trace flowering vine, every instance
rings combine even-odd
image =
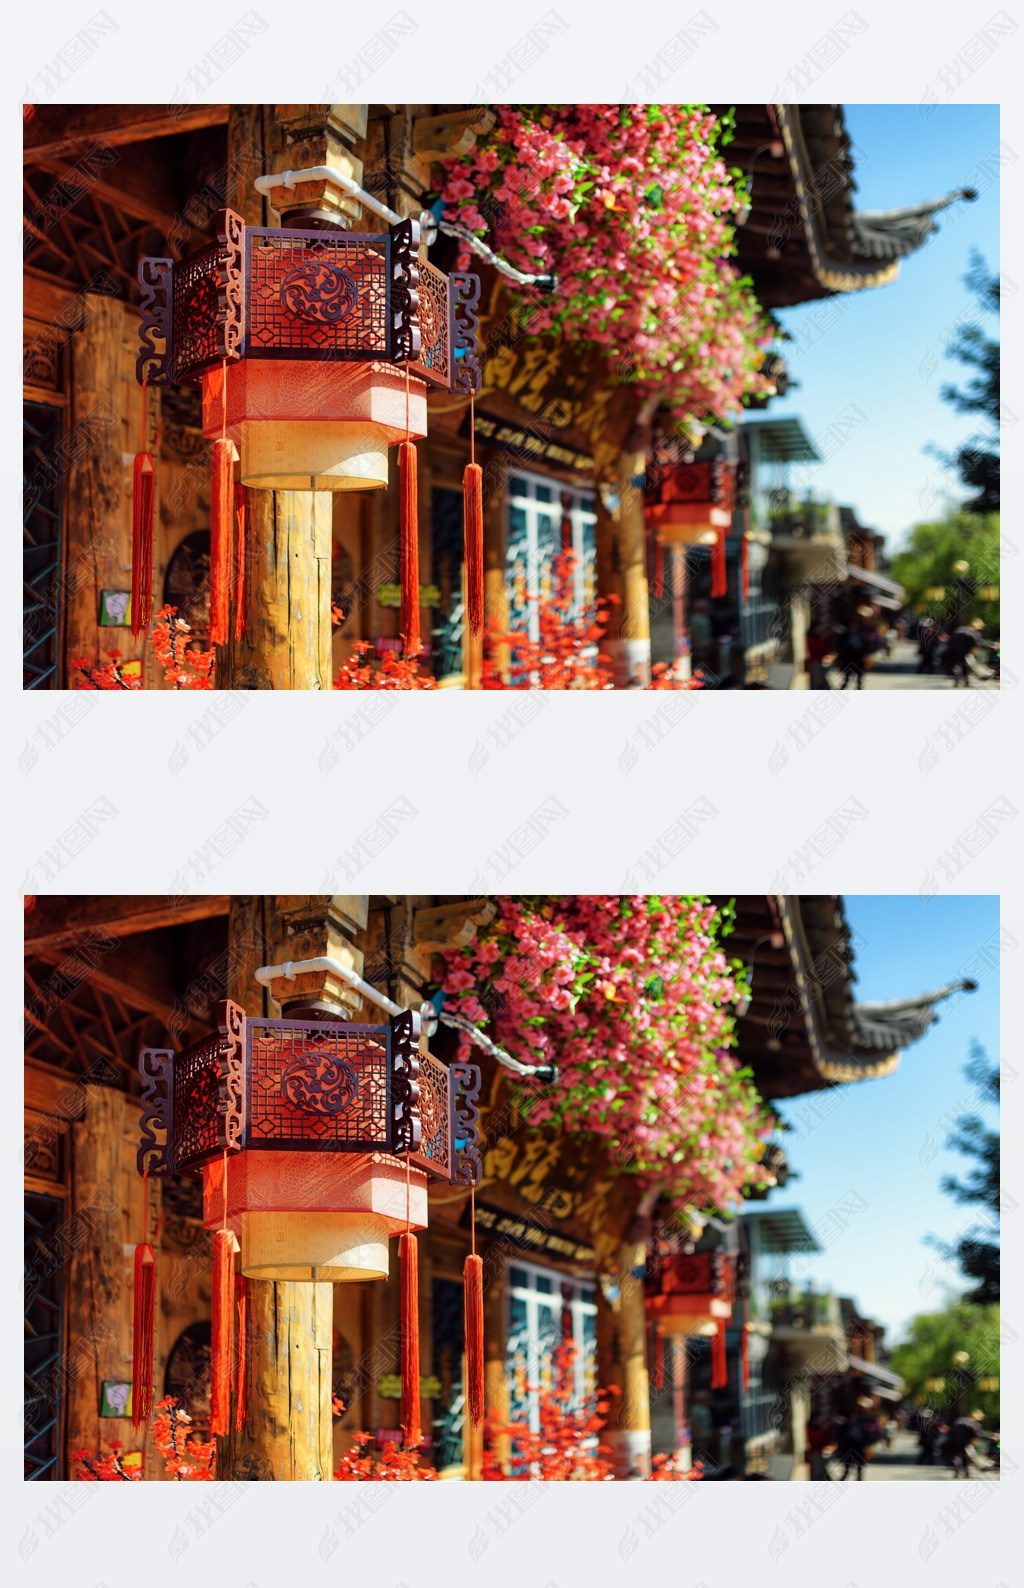
[[[374,667],[366,658],[373,648],[369,642],[363,641],[355,644],[352,657],[340,667],[332,687],[336,690],[366,690],[370,689],[399,690],[436,689],[436,679],[420,672],[418,658],[385,651],[378,666]]]
[[[498,897],[497,914],[468,945],[445,951],[442,988],[448,1007],[486,1031],[513,1057],[532,1065],[555,1063],[559,1080],[533,1095],[528,1116],[530,1126],[549,1124],[612,1144],[612,1166],[655,1184],[683,1212],[733,1208],[746,1188],[766,1183],[770,1177],[759,1163],[773,1126],[748,1076],[732,1055],[735,1004],[745,991],[739,961],[729,961],[718,939],[728,921],[705,899],[694,896],[626,896]],[[462,1037],[462,1053],[468,1056],[470,1039]]]
[[[765,389],[758,370],[772,336],[746,281],[729,258],[735,251],[732,216],[745,202],[741,172],[727,168],[721,152],[729,130],[703,106],[687,105],[493,106],[497,122],[467,153],[443,160],[445,218],[483,238],[513,265],[530,273],[555,272],[558,291],[527,306],[529,333],[561,332],[566,338],[606,350],[622,376],[662,393],[670,409],[724,418],[738,409],[744,397]],[[457,268],[468,269],[471,251],[463,247]]]

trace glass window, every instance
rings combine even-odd
[[[575,1343],[575,1388],[578,1407],[596,1392],[596,1308],[595,1285],[530,1265],[516,1265],[508,1270],[509,1300],[509,1329],[507,1351],[507,1372],[510,1380],[511,1420],[528,1422],[533,1431],[539,1431],[539,1390],[551,1384],[551,1359],[556,1348],[567,1338]]]
[[[564,546],[575,554],[573,619],[593,614],[596,601],[596,573],[595,500],[593,491],[556,483],[547,477],[517,473],[508,477],[508,513],[507,572],[512,630],[525,631],[534,642],[540,637],[538,598],[551,596],[553,562]]]

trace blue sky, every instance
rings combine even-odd
[[[939,229],[920,250],[901,263],[899,278],[892,284],[782,311],[779,317],[795,340],[785,345],[787,362],[801,388],[769,404],[770,416],[799,415],[812,435],[821,434],[851,402],[866,416],[822,466],[794,469],[790,482],[855,507],[862,522],[887,535],[886,554],[896,549],[913,523],[941,514],[944,490],[957,494],[957,482],[922,450],[931,441],[950,451],[972,431],[972,416],[957,415],[938,395],[944,382],[964,380],[966,368],[941,356],[947,334],[964,311],[976,312],[962,279],[975,246],[995,270],[999,260],[998,105],[845,105],[844,110],[855,162],[856,207],[861,210],[897,208],[926,201],[961,187],[978,187],[980,197],[972,204],[961,201],[937,217]],[[830,325],[825,315],[841,309]]]
[[[780,1112],[795,1129],[784,1138],[788,1156],[801,1178],[753,1207],[801,1208],[809,1225],[829,1234],[821,1257],[789,1259],[790,1274],[854,1297],[864,1314],[887,1326],[886,1346],[892,1346],[913,1314],[942,1309],[948,1284],[963,1288],[957,1270],[944,1264],[924,1240],[929,1233],[949,1241],[976,1212],[939,1191],[944,1173],[964,1174],[972,1161],[943,1147],[949,1120],[966,1109],[976,1111],[963,1070],[975,1038],[994,1060],[1000,1055],[998,969],[981,978],[966,968],[999,931],[998,897],[936,897],[924,905],[917,896],[847,897],[843,900],[855,943],[856,996],[859,1001],[888,1000],[928,991],[973,973],[979,990],[939,1006],[939,1019],[921,1040],[904,1051],[896,1074],[780,1103]],[[981,1109],[982,1116],[994,1123],[995,1111]],[[847,1209],[837,1220],[832,1209]]]

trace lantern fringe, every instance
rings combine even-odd
[[[148,629],[152,612],[153,556],[155,482],[154,460],[150,453],[144,452],[135,455],[133,470],[132,509],[131,622],[132,639],[136,639]]]
[[[234,637],[237,643],[243,638],[246,624],[246,602],[247,594],[246,585],[247,563],[246,532],[246,489],[242,484],[235,484],[234,491],[235,525],[236,541],[235,578],[235,614]]]
[[[229,1407],[232,1361],[235,1237],[227,1228],[215,1231],[213,1241],[213,1270],[211,1324],[211,1398],[210,1431],[212,1435],[227,1435],[230,1426]]]
[[[235,1426],[236,1432],[242,1432],[247,1418],[247,1376],[248,1354],[247,1301],[247,1279],[243,1274],[235,1277],[235,1300],[237,1323],[237,1369]]]
[[[420,1402],[420,1364],[418,1286],[418,1243],[414,1233],[404,1232],[399,1241],[401,1298],[401,1420],[407,1449],[416,1449],[422,1441]]]
[[[135,1248],[134,1260],[133,1337],[132,1390],[132,1425],[135,1431],[148,1423],[152,1410],[154,1349],[155,1293],[155,1255],[152,1245],[140,1242]]]
[[[418,512],[418,465],[415,444],[409,440],[399,444],[400,496],[400,574],[401,592],[400,629],[407,655],[415,657],[421,649],[419,622],[419,537]]]
[[[653,1388],[660,1391],[664,1386],[664,1345],[663,1336],[655,1326],[652,1330],[652,1344]]]
[[[741,590],[742,601],[747,601],[749,594],[749,573],[748,550],[748,541],[746,533],[741,535],[740,546]]]
[[[749,1342],[747,1325],[743,1325],[741,1329],[740,1348],[741,1354],[740,1358],[741,1364],[741,1381],[742,1389],[745,1393],[749,1387]]]
[[[210,621],[209,636],[211,645],[224,645],[228,639],[228,607],[230,580],[232,532],[234,513],[233,464],[236,454],[233,443],[221,437],[213,442],[211,506],[210,580]]]
[[[718,1318],[716,1326],[716,1332],[712,1340],[711,1359],[711,1389],[725,1389],[728,1384],[728,1368],[727,1363],[725,1321]]]
[[[483,632],[484,622],[483,514],[482,491],[482,470],[480,465],[471,462],[465,466],[463,487],[464,507],[464,556],[467,598],[467,613],[471,635],[476,636]]]
[[[464,1273],[464,1312],[468,1399],[471,1424],[475,1429],[483,1423],[485,1408],[484,1365],[483,1264],[480,1255],[470,1254],[465,1258]]]
[[[712,549],[711,574],[711,589],[710,594],[713,599],[726,597],[728,589],[725,538],[720,528],[716,533],[716,539]]]

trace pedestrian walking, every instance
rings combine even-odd
[[[810,686],[812,690],[830,689],[827,668],[828,663],[834,656],[835,646],[831,632],[822,621],[815,621],[811,626],[806,640],[807,662],[807,670],[810,676]]]
[[[978,644],[978,633],[971,627],[965,625],[955,629],[948,639],[943,658],[947,674],[954,679],[954,687],[960,687],[961,681],[965,688],[969,686],[969,657]]]
[[[980,1423],[973,1418],[962,1417],[955,1420],[948,1431],[945,1444],[946,1463],[952,1468],[956,1478],[969,1479],[972,1462],[970,1449],[983,1432]]]
[[[815,1481],[832,1481],[825,1456],[835,1448],[835,1442],[830,1421],[821,1415],[817,1414],[810,1419],[807,1429],[806,1440],[810,1472],[810,1480]]]
[[[843,1466],[841,1481],[846,1481],[851,1470],[855,1468],[858,1481],[863,1479],[863,1470],[865,1463],[865,1434],[859,1411],[852,1419],[844,1422],[838,1431],[837,1444],[837,1455]]]
[[[841,689],[845,690],[852,679],[856,679],[856,687],[862,690],[867,651],[865,636],[859,620],[855,620],[847,630],[840,634],[837,647],[837,657],[838,665],[843,674]]]
[[[933,675],[941,637],[939,625],[934,618],[926,617],[921,619],[917,630],[920,662],[917,670],[919,674]]]

